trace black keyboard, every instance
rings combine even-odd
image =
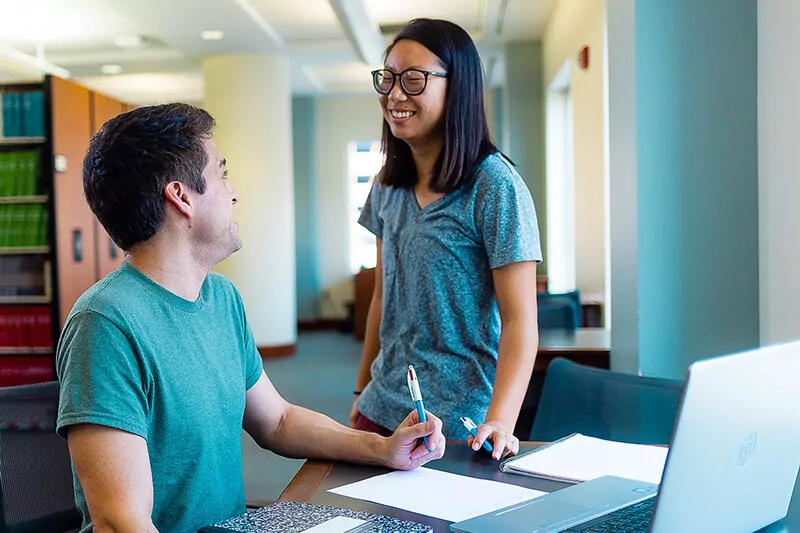
[[[604,516],[566,530],[568,532],[597,533],[647,533],[653,512],[653,506],[656,498],[654,497],[639,503],[623,508]]]

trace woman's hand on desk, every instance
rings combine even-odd
[[[474,450],[480,450],[484,442],[488,439],[493,448],[492,457],[497,460],[511,456],[517,455],[519,448],[519,440],[514,436],[512,431],[505,430],[498,422],[489,421],[479,426],[476,437],[469,436],[468,445]]]
[[[443,456],[445,449],[445,438],[442,432],[442,423],[440,419],[426,411],[428,420],[424,423],[419,423],[419,416],[414,410],[397,428],[392,436],[387,438],[384,442],[386,448],[383,456],[388,467],[401,470],[411,470]],[[422,437],[427,437],[428,445],[431,451],[427,450],[423,442]]]

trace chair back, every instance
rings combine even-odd
[[[555,358],[548,367],[541,396],[530,436],[532,441],[553,441],[573,433],[611,440],[642,444],[668,444],[670,440],[683,382],[677,380],[648,377],[621,373],[580,365],[563,358]]]
[[[573,302],[566,301],[543,304],[538,304],[537,308],[538,322],[539,329],[559,329],[574,330],[580,325],[577,316],[580,312]]]
[[[558,293],[545,292],[537,295],[537,302],[539,321],[539,329],[546,328],[573,329],[582,326],[582,312],[579,289],[570,292]]]
[[[0,388],[0,533],[61,532],[73,530],[81,526],[81,519],[74,500],[72,469],[66,440],[55,434],[59,397],[59,385],[57,381],[44,383]]]

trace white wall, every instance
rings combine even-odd
[[[800,3],[795,0],[758,0],[758,96],[759,187],[760,309],[761,341],[765,344],[800,338],[800,242],[797,237],[800,226],[800,210],[797,206],[800,195],[800,105],[796,97],[800,92],[800,70],[794,56],[800,45],[800,33],[796,30],[800,16]]]
[[[348,191],[347,175],[348,167],[347,153],[348,142],[360,140],[380,140],[382,117],[377,95],[353,97],[343,96],[320,97],[317,101],[316,164],[317,234],[317,274],[321,290],[319,310],[322,318],[346,317],[345,301],[352,297],[352,275],[350,271],[349,252]]]
[[[606,3],[602,0],[560,0],[553,9],[543,37],[544,81],[545,91],[566,61],[571,61],[571,90],[573,99],[574,133],[574,183],[575,189],[576,283],[578,288],[587,293],[603,293],[605,289],[605,241],[603,113],[604,84],[603,79],[604,60],[603,56],[604,8]],[[583,44],[589,46],[589,67],[586,71],[578,68],[574,60]]]

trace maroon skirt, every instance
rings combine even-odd
[[[372,421],[359,412],[356,422],[356,427],[355,429],[374,433],[386,437],[393,435],[394,431],[386,428]]]

